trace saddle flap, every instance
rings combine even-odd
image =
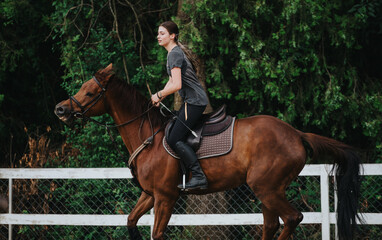
[[[191,134],[189,134],[186,140],[186,143],[193,148],[194,151],[197,151],[199,149],[202,137],[203,136],[210,136],[218,134],[222,132],[228,128],[231,124],[233,120],[232,116],[226,115],[226,106],[222,104],[214,113],[204,115],[200,123],[195,126],[192,130],[196,133],[198,137],[196,137]],[[165,130],[165,134],[166,140],[168,140],[168,136],[174,123],[174,119],[166,126]]]
[[[186,140],[186,142],[189,146],[193,147],[192,148],[195,152],[199,149],[202,135],[203,127],[204,124],[199,124],[193,129],[194,131],[197,135],[197,137],[196,138],[193,134],[189,134],[189,135]],[[168,138],[173,126],[175,122],[175,119],[169,122],[165,128],[165,138],[168,143]]]
[[[204,136],[202,138],[199,149],[196,152],[198,159],[202,159],[219,156],[229,153],[232,149],[233,145],[233,131],[234,127],[235,119],[236,118],[232,117],[232,121],[230,126],[224,131],[216,135]],[[163,138],[163,146],[168,153],[173,157],[179,159],[179,156],[171,149],[166,140],[166,138]]]
[[[168,137],[170,133],[175,122],[175,119],[174,119],[170,121],[169,121],[166,126],[165,129],[165,135],[166,141],[168,141]]]
[[[195,135],[190,134],[187,138],[187,144],[189,145],[196,151],[199,149],[201,142],[203,136],[210,136],[219,134],[227,129],[231,124],[233,120],[232,116],[227,115],[229,116],[225,116],[224,120],[216,123],[212,123],[208,124],[206,123],[198,125],[197,127],[193,129],[196,133],[198,137],[193,136]]]

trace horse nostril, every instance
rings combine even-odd
[[[61,116],[65,114],[65,108],[61,106],[56,106],[55,110],[55,114],[59,116]]]

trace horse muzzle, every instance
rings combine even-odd
[[[70,126],[73,122],[73,115],[69,108],[64,105],[63,105],[60,103],[56,105],[54,111],[55,115],[62,121]]]

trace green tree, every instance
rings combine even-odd
[[[229,110],[233,113],[242,116],[257,114],[268,114],[276,116],[283,120],[304,131],[309,131],[335,138],[369,151],[372,160],[381,161],[381,140],[377,136],[381,134],[382,109],[381,104],[381,75],[378,70],[377,63],[372,62],[376,52],[381,52],[381,45],[376,43],[381,40],[381,1],[362,1],[359,5],[354,1],[274,1],[200,1],[187,5],[184,11],[190,16],[190,21],[182,25],[182,32],[186,32],[187,42],[191,42],[193,48],[206,62],[206,69],[208,89],[213,103],[229,103]]]
[[[132,3],[128,1],[107,0],[87,3],[82,1],[53,1],[55,10],[49,19],[52,24],[52,38],[57,40],[56,46],[61,52],[61,64],[64,68],[62,87],[71,95],[77,92],[80,86],[86,81],[98,70],[112,63],[117,70],[117,74],[142,91],[144,95],[148,95],[144,80],[148,80],[153,88],[163,80],[165,58],[165,52],[155,45],[156,29],[162,17],[169,18],[171,13],[176,10],[176,5],[167,3],[167,1],[141,1],[137,3]],[[103,127],[96,126],[90,123],[85,126],[81,136],[66,128],[65,133],[67,140],[75,148],[79,149],[80,154],[66,163],[68,166],[97,167],[123,166],[124,164],[118,157],[115,149]],[[110,118],[105,116],[97,118],[107,122],[111,122]],[[125,149],[119,136],[118,142],[122,149]]]

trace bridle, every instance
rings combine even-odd
[[[107,89],[99,82],[95,76],[91,79],[93,79],[101,89],[101,92],[96,96],[88,103],[83,106],[74,96],[70,96],[70,107],[71,107],[70,111],[73,116],[80,119],[85,120],[89,120],[95,123],[100,126],[105,127],[109,135],[117,150],[123,159],[125,159],[124,155],[120,151],[118,147],[116,142],[112,136],[109,128],[115,128],[127,125],[131,123],[149,113],[149,112],[154,106],[152,103],[144,112],[132,119],[126,122],[119,124],[113,124],[103,123],[89,117],[85,116],[85,115],[101,98],[105,93]],[[131,168],[131,164],[134,159],[146,146],[152,144],[154,136],[162,130],[164,126],[160,128],[154,133],[153,127],[151,123],[150,117],[148,117],[152,133],[152,135],[144,141],[140,147],[134,151],[131,155],[128,161],[128,167]],[[72,102],[76,103],[82,112],[74,111],[73,104]],[[143,118],[139,131],[142,128],[144,119]]]
[[[103,123],[86,116],[85,115],[101,98],[106,92],[107,88],[102,86],[102,84],[97,80],[95,76],[94,75],[92,79],[93,79],[98,85],[101,89],[101,92],[90,101],[90,102],[83,106],[82,105],[78,100],[76,100],[74,96],[70,96],[70,104],[71,108],[70,111],[73,116],[77,118],[85,120],[89,120],[95,123],[100,126],[102,126],[108,128],[115,128],[127,125],[142,117],[150,111],[154,106],[154,105],[149,106],[147,110],[146,110],[142,113],[134,118],[126,122],[119,124],[118,125],[114,124]],[[81,112],[75,111],[73,109],[73,103],[74,101],[81,110]]]
[[[101,83],[99,82],[95,76],[94,75],[92,79],[98,84],[98,85],[101,89],[101,92],[90,101],[90,102],[83,106],[82,105],[78,100],[76,100],[74,96],[70,96],[70,101],[71,113],[74,117],[83,119],[85,114],[99,101],[106,91],[106,87],[103,87]],[[77,105],[81,110],[81,112],[79,112],[73,111],[73,102],[77,104]]]

